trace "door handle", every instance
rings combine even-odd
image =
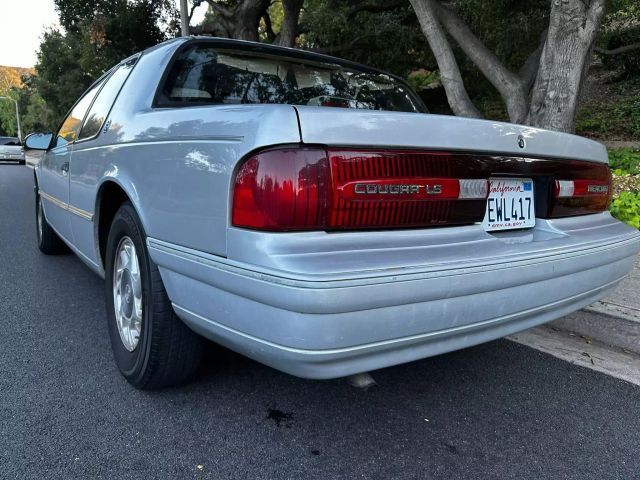
[[[61,165],[60,169],[62,172],[63,176],[65,176],[68,174],[69,170],[69,162],[65,162]]]

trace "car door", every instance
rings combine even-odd
[[[102,83],[98,82],[88,90],[74,106],[71,111],[62,123],[56,135],[52,140],[52,144],[43,157],[39,169],[38,182],[39,194],[44,201],[43,205],[46,218],[49,223],[60,236],[69,243],[74,243],[69,219],[69,168],[74,143],[77,139],[83,120]]]
[[[113,69],[110,73],[89,110],[84,121],[81,131],[75,144],[70,167],[69,219],[75,244],[80,253],[88,260],[97,265],[101,262],[96,247],[94,226],[92,221],[95,216],[96,186],[103,162],[104,156],[108,154],[108,148],[101,148],[98,139],[116,98],[139,57],[135,57],[122,63]]]

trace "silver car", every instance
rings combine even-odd
[[[19,138],[15,137],[0,137],[0,161],[6,161],[17,162],[21,164],[25,164],[25,158],[23,148]]]
[[[116,363],[125,377],[139,389],[182,383],[195,371],[203,351],[203,337],[292,375],[319,379],[334,378],[411,361],[496,339],[558,318],[602,298],[626,276],[640,247],[640,233],[609,216],[611,177],[603,145],[577,136],[512,124],[430,114],[405,82],[382,71],[319,54],[243,41],[192,37],[167,42],[127,59],[96,81],[71,109],[35,171],[38,245],[46,255],[70,250],[106,281],[107,320]]]

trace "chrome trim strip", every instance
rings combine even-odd
[[[38,191],[39,195],[60,208],[65,209],[63,210],[68,210],[68,204],[60,200],[55,197],[48,194],[40,189]]]
[[[93,220],[93,214],[72,205],[68,204],[49,194],[45,192],[38,188],[38,194],[47,200],[60,208],[78,216],[86,220],[91,221]]]
[[[93,214],[90,213],[76,207],[69,204],[68,207],[69,212],[74,214],[89,221],[93,221]]]

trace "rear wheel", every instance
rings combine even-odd
[[[126,202],[120,207],[113,220],[107,241],[105,269],[108,327],[115,360],[123,376],[134,386],[141,389],[150,389],[185,383],[196,371],[203,353],[204,340],[188,328],[175,314],[163,285],[158,268],[148,256],[143,228],[136,212],[130,203]]]
[[[52,255],[66,253],[69,251],[66,245],[49,224],[46,219],[44,211],[42,207],[42,199],[38,194],[36,197],[36,221],[38,246],[41,252],[48,255]]]

